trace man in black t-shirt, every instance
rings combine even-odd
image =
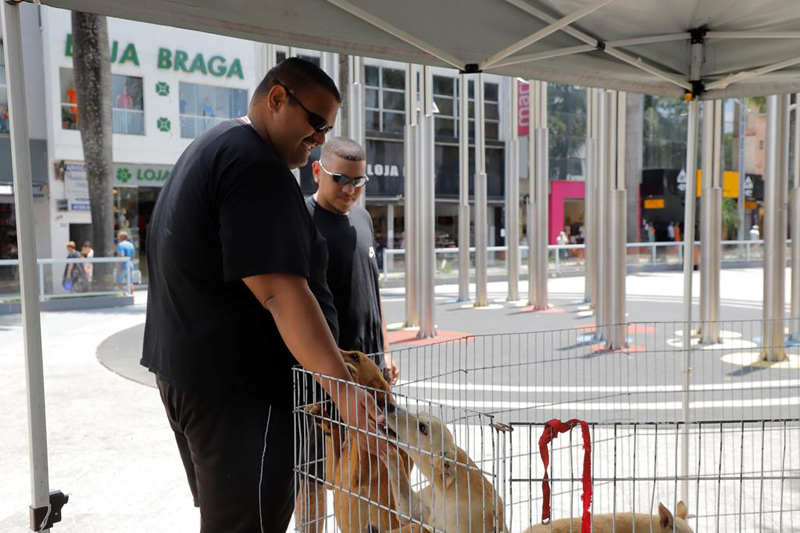
[[[306,209],[299,186],[290,170],[305,164],[312,149],[323,144],[342,100],[332,80],[314,64],[292,57],[272,69],[256,89],[247,116],[222,123],[196,139],[179,158],[155,205],[148,232],[149,293],[142,364],[156,374],[158,387],[183,460],[192,493],[201,513],[201,533],[285,532],[293,510],[293,365],[298,362],[311,371],[345,380],[351,379],[336,346],[336,313],[323,268],[326,249]],[[320,379],[346,423],[375,432],[382,416],[364,389],[339,386],[329,380]],[[386,454],[379,443],[371,439],[371,450]]]
[[[313,174],[319,191],[306,199],[306,204],[316,226],[327,244],[328,255],[327,280],[337,312],[339,328],[339,346],[346,350],[356,350],[372,355],[373,359],[384,372],[390,383],[394,384],[399,376],[399,370],[390,353],[379,290],[379,271],[376,258],[372,220],[367,210],[355,204],[361,195],[368,180],[366,173],[366,155],[359,143],[344,137],[336,137],[328,141],[322,149],[320,161],[313,163]],[[325,515],[325,497],[322,485],[308,481],[299,493],[306,501],[299,499],[296,509],[299,524],[318,524],[317,517]],[[321,450],[309,450],[311,454],[321,455]],[[312,446],[321,447],[321,443],[312,441]]]

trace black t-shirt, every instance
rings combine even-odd
[[[327,243],[329,258],[327,272],[328,286],[333,295],[339,321],[339,347],[348,350],[358,350],[368,354],[382,352],[384,347],[380,309],[379,273],[374,246],[373,226],[369,212],[358,206],[353,206],[347,216],[328,211],[319,205],[312,196],[306,199],[306,204],[315,224]],[[384,365],[381,357],[378,364]]]
[[[283,341],[272,317],[246,286],[241,278],[260,274],[279,273],[294,274],[306,277],[336,338],[337,332],[336,310],[325,282],[326,245],[311,220],[295,177],[251,126],[235,118],[213,128],[194,141],[179,158],[159,196],[147,231],[149,288],[142,364],[174,386],[190,389],[233,389],[262,396],[285,406],[292,402],[292,367],[296,362]]]

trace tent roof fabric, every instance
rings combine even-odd
[[[700,79],[707,89],[698,91],[702,99],[783,93],[800,91],[800,4],[795,0],[506,0],[406,0],[394,2],[354,0],[43,0],[44,4],[278,44],[447,67],[449,59],[463,69],[482,62],[559,19],[584,9],[589,12],[568,26],[549,34],[486,68],[485,72],[563,83],[680,97],[690,85],[692,29],[706,28]],[[614,45],[615,41],[666,36],[664,42]],[[541,59],[541,54],[582,46],[582,52]],[[715,88],[714,83],[738,73],[742,78]],[[751,72],[775,64],[775,70],[754,77]],[[517,58],[539,54],[538,60],[513,64]]]

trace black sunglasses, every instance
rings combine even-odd
[[[307,109],[293,93],[284,85],[279,80],[275,80],[275,84],[282,87],[285,91],[307,114],[309,125],[317,132],[326,134],[333,129],[333,126],[328,125],[326,120],[321,116]]]
[[[360,176],[352,178],[343,174],[331,172],[326,169],[323,165],[321,161],[318,161],[319,164],[323,171],[330,175],[335,182],[342,186],[352,183],[354,187],[359,188],[364,186],[370,179],[366,176]]]

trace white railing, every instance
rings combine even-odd
[[[43,302],[48,300],[92,296],[108,296],[131,295],[130,289],[134,275],[134,264],[129,258],[117,257],[100,257],[98,258],[43,258],[37,260],[39,287],[39,301]],[[70,264],[107,264],[114,263],[118,264],[114,271],[116,288],[112,290],[92,290],[92,281],[88,285],[87,290],[80,292],[67,291],[63,286],[63,274],[60,267],[57,272],[54,266],[65,267]],[[14,259],[0,260],[0,272],[8,267],[17,269],[13,276],[9,278],[0,277],[0,301],[11,301],[19,299],[19,259]],[[50,269],[49,275],[45,272]]]
[[[120,134],[141,135],[145,135],[144,126],[144,110],[112,108],[113,118],[113,133]]]
[[[196,138],[215,126],[231,119],[227,117],[219,117],[205,116],[186,114],[180,114],[181,132],[181,137],[186,138]]]
[[[662,265],[679,265],[683,263],[683,243],[679,240],[665,242],[643,242],[627,243],[629,266]],[[548,245],[548,258],[549,270],[555,273],[581,271],[584,267],[585,245],[581,244]],[[722,241],[722,262],[740,262],[749,263],[756,260],[761,261],[763,253],[763,240]],[[391,279],[401,279],[404,274],[401,262],[405,255],[405,249],[382,249],[382,277],[384,281]],[[458,248],[435,248],[438,278],[458,277]],[[488,267],[491,274],[507,274],[506,246],[491,246],[487,248],[489,256]],[[520,273],[527,273],[527,261],[528,245],[520,245]],[[475,247],[470,247],[470,270],[474,270],[474,259]],[[700,243],[696,241],[694,246],[699,247]],[[636,253],[637,248],[641,253]]]

